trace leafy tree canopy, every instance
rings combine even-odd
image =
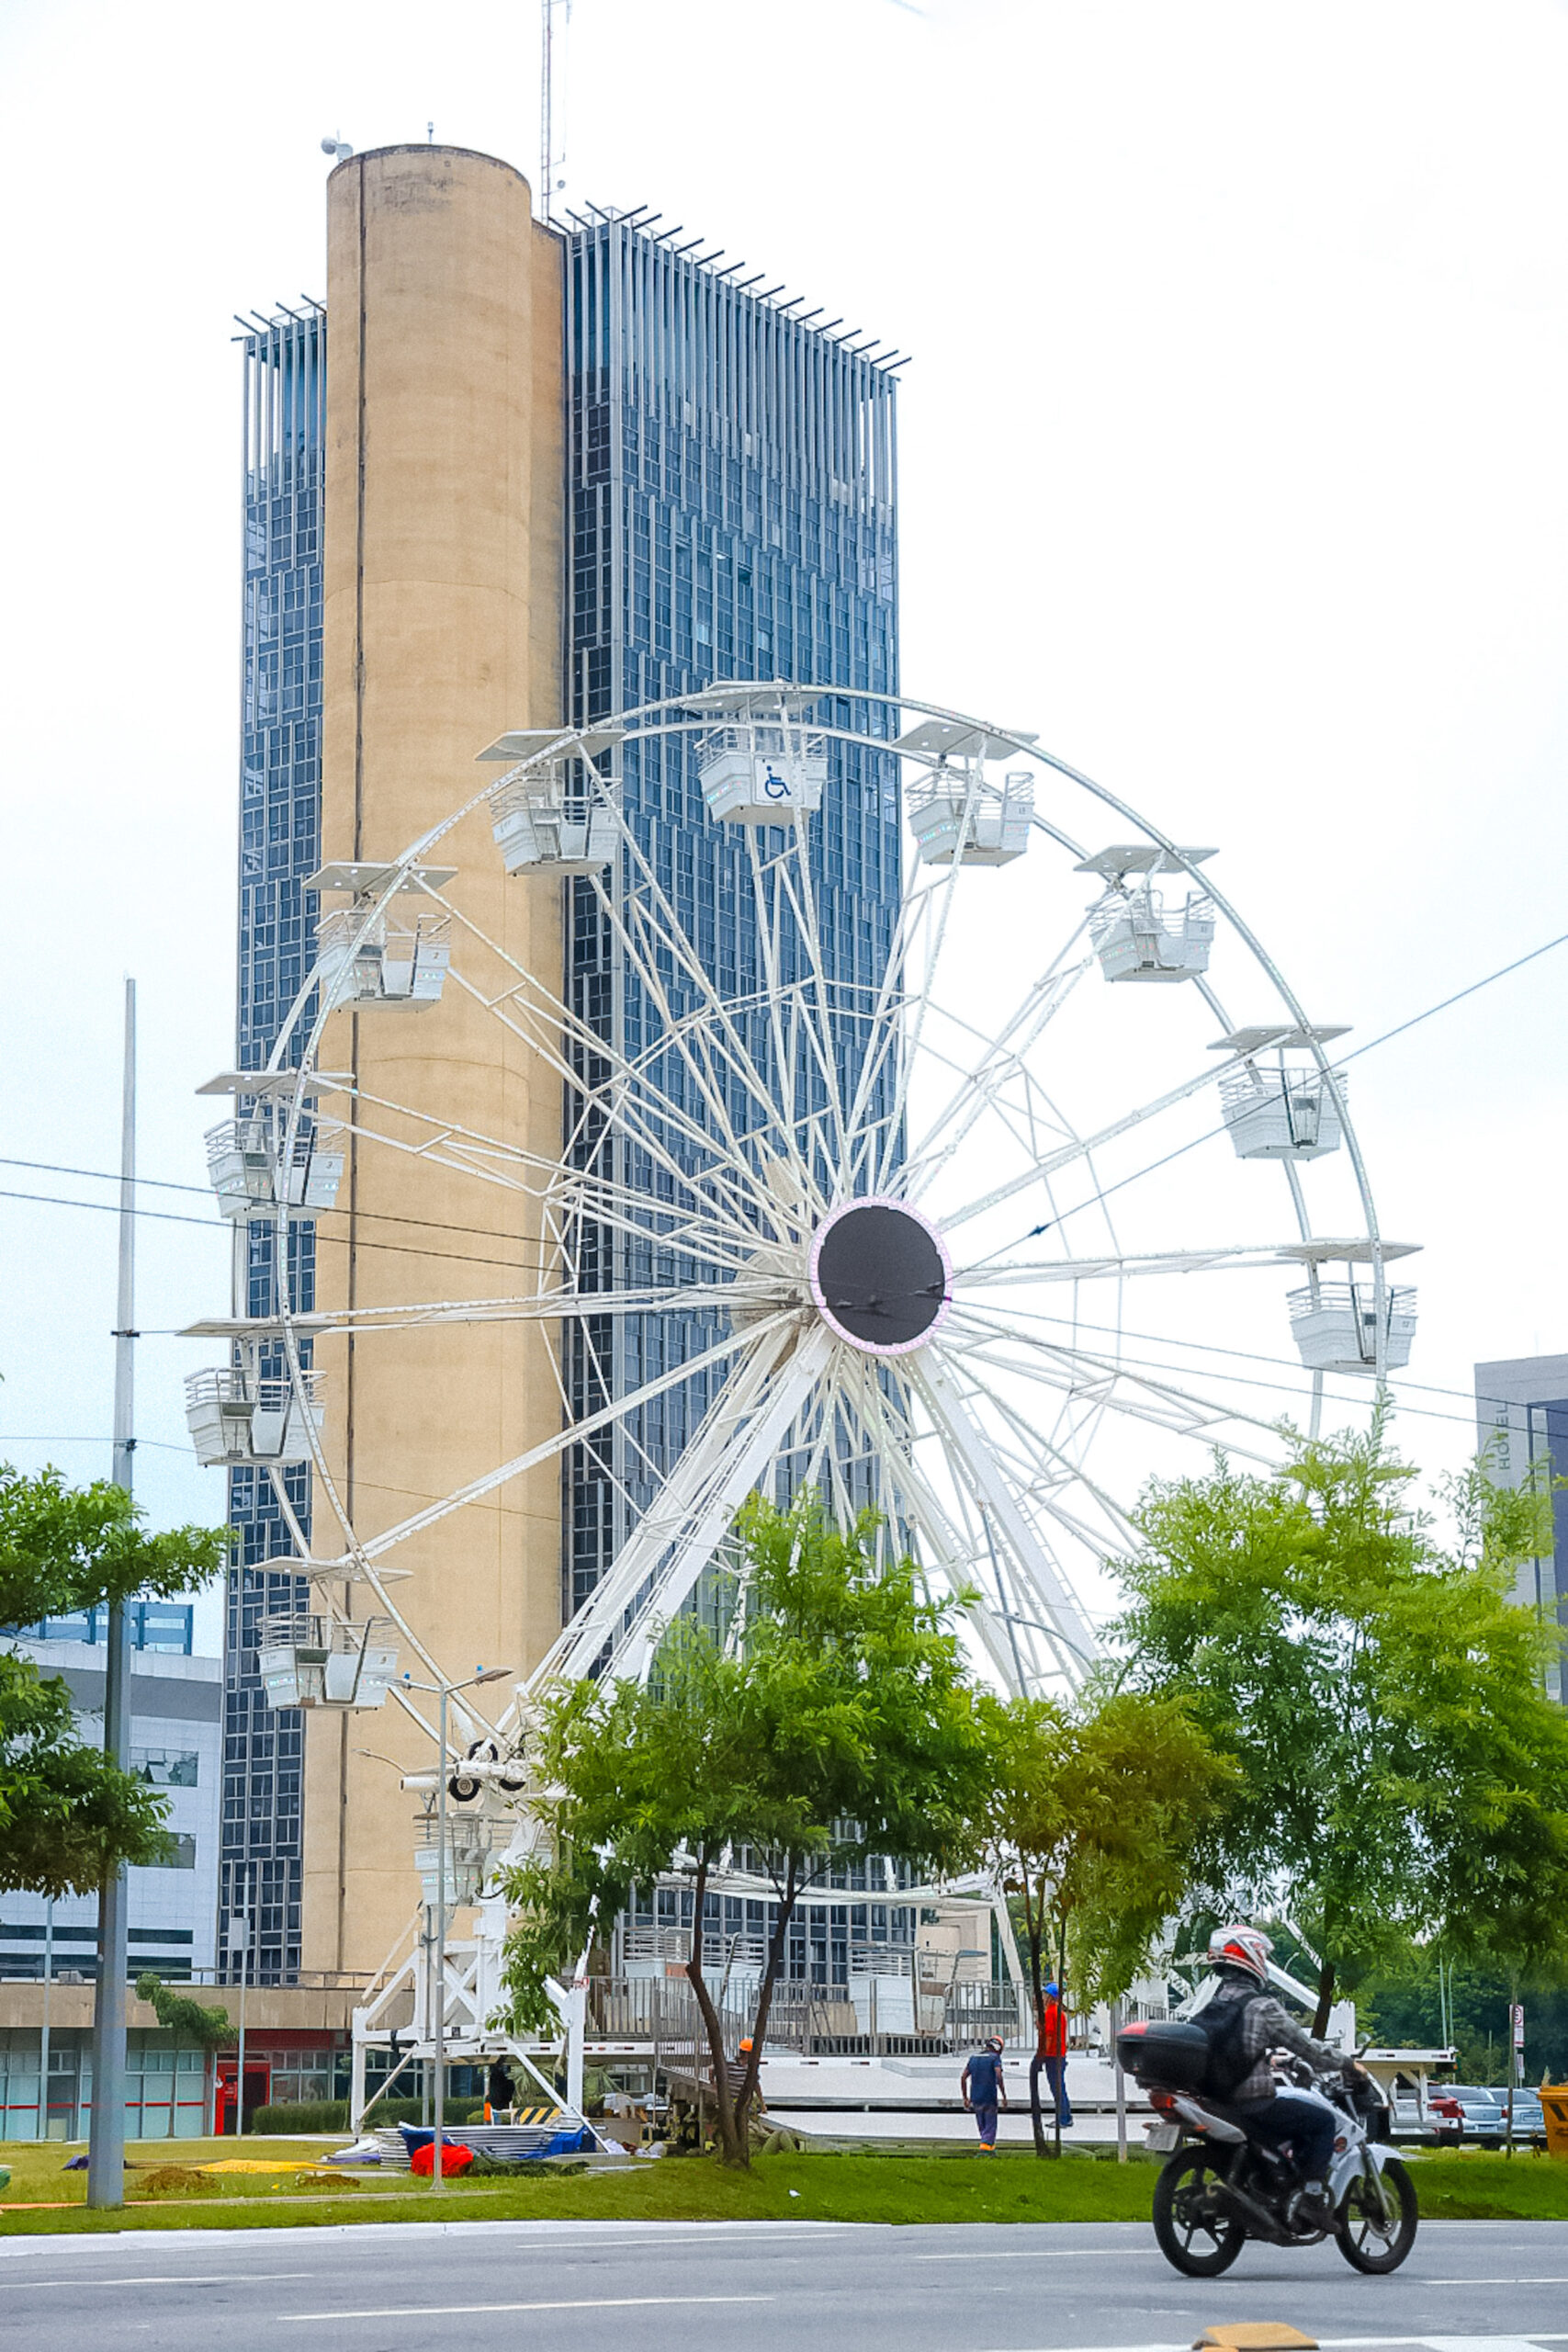
[[[136,1996],[152,2007],[161,2027],[175,2035],[180,2041],[209,2050],[219,2046],[232,2035],[233,2025],[225,2007],[206,2006],[164,1985],[155,1972],[143,1972],[135,1982]]]
[[[1076,2007],[1120,1996],[1144,1964],[1155,1937],[1185,1898],[1195,1849],[1234,1793],[1238,1775],[1199,1726],[1184,1696],[1124,1690],[1090,1694],[1074,1710],[1045,1700],[982,1701],[995,1776],[986,1818],[987,1855],[1022,1931],[1037,2022],[1044,2024],[1044,1977],[1054,1974]],[[1044,2154],[1036,2064],[1030,2074],[1036,2151]]]
[[[10,1650],[0,1649],[0,1889],[28,1889],[53,1895],[93,1890],[118,1864],[158,1863],[167,1852],[166,1800],[80,1738],[68,1686]],[[73,1489],[53,1468],[29,1476],[0,1464],[0,1626],[15,1628],[140,1593],[166,1595],[188,1589],[218,1572],[227,1554],[228,1531],[186,1527],[162,1533],[150,1532],[130,1496],[107,1481]]]
[[[1208,1478],[1152,1486],[1136,1515],[1142,1547],[1122,1571],[1132,1600],[1119,1630],[1130,1651],[1126,1687],[1178,1699],[1241,1773],[1238,1796],[1209,1834],[1202,1852],[1215,1902],[1290,1917],[1320,1957],[1319,2030],[1336,1990],[1395,1960],[1419,1936],[1442,1933],[1448,1948],[1511,1966],[1568,1950],[1568,1714],[1545,1696],[1543,1669],[1554,1634],[1510,1598],[1518,1564],[1549,1545],[1540,1495],[1496,1488],[1479,1466],[1454,1489],[1459,1542],[1445,1552],[1408,1496],[1414,1471],[1391,1454],[1381,1421],[1369,1435],[1298,1442],[1286,1466],[1271,1479],[1239,1474],[1222,1457]]]
[[[634,1889],[677,1867],[690,1871],[699,1923],[710,1872],[728,1852],[746,1846],[772,1881],[779,1905],[755,2004],[752,2061],[733,2101],[727,2080],[721,2022],[705,1984],[699,1933],[687,1969],[707,2030],[722,2146],[731,2161],[745,2161],[745,2118],[791,1917],[799,1895],[836,1860],[875,1852],[906,1861],[924,1875],[957,1866],[974,1854],[989,1770],[984,1728],[964,1668],[952,1603],[925,1599],[910,1562],[879,1563],[874,1513],[840,1531],[811,1502],[782,1513],[754,1496],[736,1521],[745,1570],[738,1623],[723,1642],[693,1618],[671,1628],[649,1684],[576,1685],[546,1704],[537,1755],[548,1853],[513,1871],[510,1892],[522,1915],[509,1945],[508,1981],[515,2022],[538,2029],[551,2015],[545,1981],[572,1965],[598,1919],[606,1922]]]

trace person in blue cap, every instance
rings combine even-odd
[[[1003,2041],[998,2037],[988,2039],[981,2051],[968,2057],[960,2081],[964,2108],[976,2115],[982,2153],[995,2153],[998,2110],[1008,2107],[1002,2066]]]
[[[1057,1983],[1052,1982],[1043,1985],[1044,2002],[1039,2030],[1037,2056],[1044,2069],[1062,2129],[1072,2128],[1073,2115],[1066,2084],[1066,2020]]]

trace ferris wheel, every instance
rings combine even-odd
[[[271,1220],[278,1312],[201,1326],[231,1340],[231,1363],[190,1381],[186,1406],[199,1457],[268,1471],[308,1574],[367,1588],[353,1638],[323,1641],[321,1699],[363,1704],[385,1691],[398,1643],[442,1671],[399,1586],[434,1530],[541,1470],[591,1496],[608,1532],[598,1574],[519,1695],[583,1673],[646,1674],[663,1628],[722,1564],[745,1497],[817,1491],[838,1517],[869,1503],[934,1587],[977,1595],[967,1621],[991,1676],[1025,1692],[1077,1685],[1096,1657],[1106,1563],[1135,1541],[1130,1514],[1147,1478],[1202,1469],[1211,1448],[1271,1464],[1284,1418],[1314,1428],[1408,1360],[1415,1293],[1395,1285],[1332,1043],[1210,876],[1213,848],[1181,842],[1022,734],[924,703],[744,682],[630,710],[587,728],[504,737],[479,755],[504,768],[389,863],[325,868],[318,958],[264,1073],[227,1073],[238,1114],[209,1138],[214,1184],[235,1224]],[[333,1404],[313,1362],[328,1333],[419,1364],[434,1331],[459,1379],[464,1340],[500,1322],[541,1329],[556,1391],[546,1433],[455,1487],[362,1525],[326,1436]],[[333,1210],[348,1151],[400,1153],[431,1226],[484,1230],[486,1203],[523,1204],[536,1254],[511,1290],[318,1309],[301,1298],[297,1227]],[[458,1000],[513,1055],[525,1052],[564,1105],[561,1148],[542,1148],[536,1120],[469,1130],[416,1084],[394,1102],[322,1060],[334,1015],[418,1030],[411,1074],[440,1068],[443,1009]],[[467,909],[451,836],[472,841],[516,892],[567,891],[571,936],[592,939],[602,990],[534,970]],[[643,818],[650,774],[688,789],[716,847],[705,901]],[[872,796],[894,871],[852,905],[840,889],[846,799]],[[308,1459],[313,1470],[310,1544],[286,1473]]]

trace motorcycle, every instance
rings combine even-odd
[[[1148,2094],[1156,2120],[1146,2134],[1149,2146],[1168,2154],[1156,2185],[1152,2215],[1156,2241],[1170,2265],[1189,2277],[1213,2278],[1232,2267],[1248,2239],[1293,2246],[1314,2245],[1332,2233],[1345,2260],[1359,2272],[1385,2276],[1403,2265],[1415,2243],[1418,2218],[1416,2188],[1404,2165],[1386,2143],[1387,2112],[1375,2085],[1361,2075],[1317,2078],[1300,2059],[1274,2062],[1292,2087],[1330,2106],[1337,2124],[1329,2185],[1333,2228],[1292,2218],[1292,2205],[1301,2183],[1287,2149],[1269,2147],[1249,2135],[1237,2111],[1198,2089],[1208,2057],[1208,2041],[1198,2028],[1173,2019],[1130,2026],[1118,2037],[1118,2061]]]

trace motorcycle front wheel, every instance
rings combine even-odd
[[[1337,2240],[1345,2259],[1359,2272],[1379,2275],[1393,2272],[1404,2263],[1415,2244],[1418,2219],[1416,2189],[1405,2165],[1397,2159],[1390,2159],[1382,2167],[1382,2177],[1392,2212],[1384,2216],[1374,2184],[1363,2177],[1351,2183],[1338,2210]]]
[[[1182,2274],[1201,2278],[1218,2276],[1235,2263],[1247,2239],[1246,2224],[1219,2191],[1225,2177],[1225,2165],[1202,2146],[1188,2146],[1171,2156],[1163,2166],[1153,2193],[1153,2223],[1157,2244],[1168,2262]]]

